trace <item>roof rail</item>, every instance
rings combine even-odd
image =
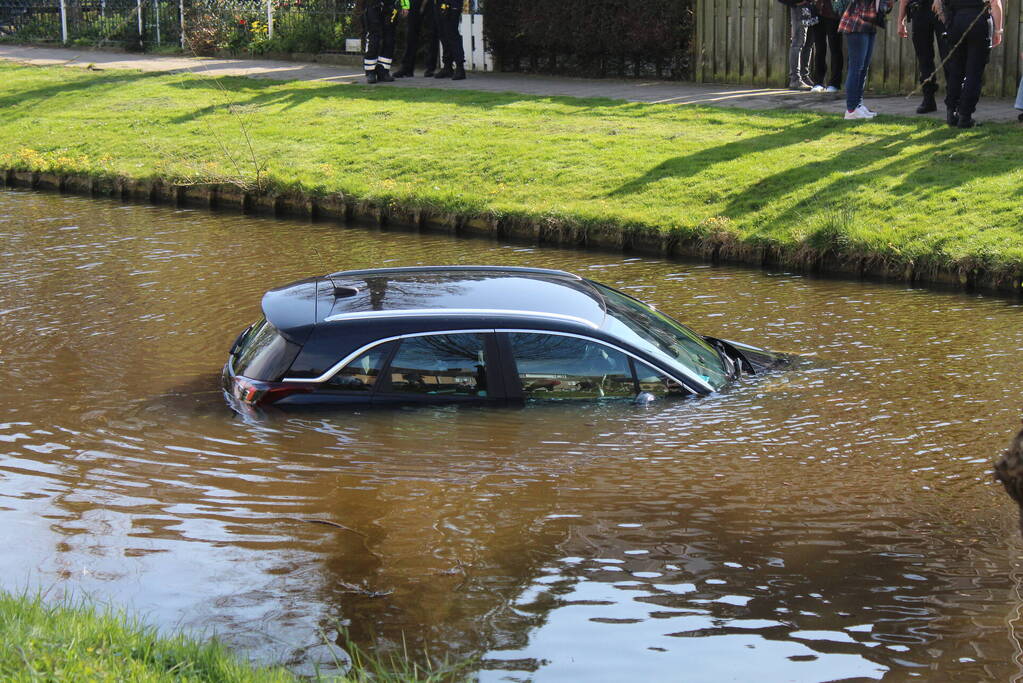
[[[469,265],[457,265],[453,266],[415,266],[382,268],[332,272],[327,277],[368,275],[382,273],[448,272],[488,271],[533,274],[557,275],[581,281],[583,278],[573,273],[561,270],[525,267],[511,266]]]
[[[324,322],[334,322],[348,320],[382,318],[449,317],[453,318],[462,317],[514,317],[538,318],[543,319],[577,323],[597,330],[601,326],[594,322],[578,316],[556,313],[525,310],[502,309],[462,308],[445,308],[443,309],[417,309],[377,311],[363,311],[342,313],[330,315],[325,318]]]

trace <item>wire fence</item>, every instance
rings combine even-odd
[[[356,14],[356,0],[0,0],[0,41],[28,43],[54,43],[96,47],[111,46],[150,51],[177,47],[200,55],[222,52],[261,54],[272,53],[321,53],[358,51],[359,47],[348,41],[360,39],[361,27]]]

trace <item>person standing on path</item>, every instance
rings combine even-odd
[[[831,0],[815,0],[814,9],[819,22],[811,28],[813,50],[812,71],[813,92],[838,92],[841,86],[844,63],[842,36],[838,31],[839,17],[835,14]],[[830,63],[830,76],[827,70]]]
[[[438,65],[440,43],[438,29],[436,22],[435,0],[411,0],[406,27],[407,32],[405,49],[402,59],[401,68],[393,73],[395,78],[408,77],[413,77],[421,33],[425,28],[427,49],[424,77],[433,77]]]
[[[989,59],[991,49],[1001,44],[1003,33],[1003,14],[1000,0],[934,0],[933,10],[944,22],[948,29],[948,43],[950,51],[948,62],[948,80],[946,88],[946,119],[948,124],[963,129],[971,128],[977,125],[973,117],[981,92],[983,71]]]
[[[848,71],[846,83],[846,108],[845,119],[871,119],[877,114],[863,105],[863,94],[876,36],[877,29],[885,25],[885,15],[892,9],[890,0],[842,0],[835,0],[836,12],[842,10],[839,26],[839,32],[845,34],[848,51]]]
[[[922,85],[923,100],[915,111],[920,114],[936,111],[937,107],[935,96],[938,86],[936,76],[935,52],[934,47],[937,42],[939,61],[944,64],[945,80],[948,84],[948,69],[946,59],[948,51],[944,26],[934,12],[929,0],[900,0],[898,14],[898,33],[901,38],[911,37],[918,65],[919,81]]]
[[[790,20],[789,77],[788,88],[792,90],[811,90],[812,86],[810,82],[808,71],[812,45],[807,39],[809,27],[804,21],[810,17],[810,0],[778,0],[788,7]]]
[[[365,0],[363,15],[363,26],[366,37],[366,47],[364,55],[364,67],[367,83],[390,82],[394,80],[390,72],[395,43],[395,33],[400,4],[400,14],[407,15],[409,0]]]
[[[436,0],[436,11],[437,23],[443,50],[444,63],[442,69],[435,74],[435,78],[450,78],[454,80],[462,80],[466,78],[464,67],[465,58],[461,35],[459,29],[461,21],[463,5],[463,0]]]

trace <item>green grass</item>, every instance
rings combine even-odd
[[[0,680],[11,683],[47,681],[60,682],[87,681],[129,681],[140,683],[172,681],[207,682],[297,683],[311,679],[296,677],[283,668],[255,667],[236,657],[215,640],[201,641],[181,635],[162,636],[154,629],[120,612],[71,603],[46,604],[40,597],[17,596],[0,590]],[[353,666],[346,676],[331,678],[316,676],[313,681],[336,681],[340,683],[392,683],[414,681],[426,683],[466,680],[466,664],[425,670],[403,656],[374,660],[349,643],[348,648]],[[338,653],[341,664],[347,660]]]
[[[1016,124],[994,124],[963,132],[920,118],[883,117],[871,122],[846,122],[838,115],[785,111],[758,112],[721,108],[638,104],[607,100],[228,78],[17,66],[0,64],[0,165],[41,170],[102,172],[138,178],[170,177],[183,181],[225,180],[323,194],[339,192],[367,199],[453,211],[573,223],[592,229],[609,226],[673,231],[683,238],[710,239],[739,246],[769,245],[783,250],[930,267],[1010,273],[1023,272],[1021,132]]]

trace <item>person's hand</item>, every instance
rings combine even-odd
[[[400,13],[402,18],[406,18],[409,14],[409,10],[407,9],[402,9]]]
[[[909,35],[906,19],[902,18],[898,23],[898,35],[902,38],[907,38]]]
[[[1004,32],[1003,29],[997,29],[994,33],[992,39],[992,47],[996,47],[1002,43],[1003,36]]]
[[[934,0],[932,6],[932,10],[942,23],[945,23],[945,19],[943,9],[943,5],[942,0]]]

